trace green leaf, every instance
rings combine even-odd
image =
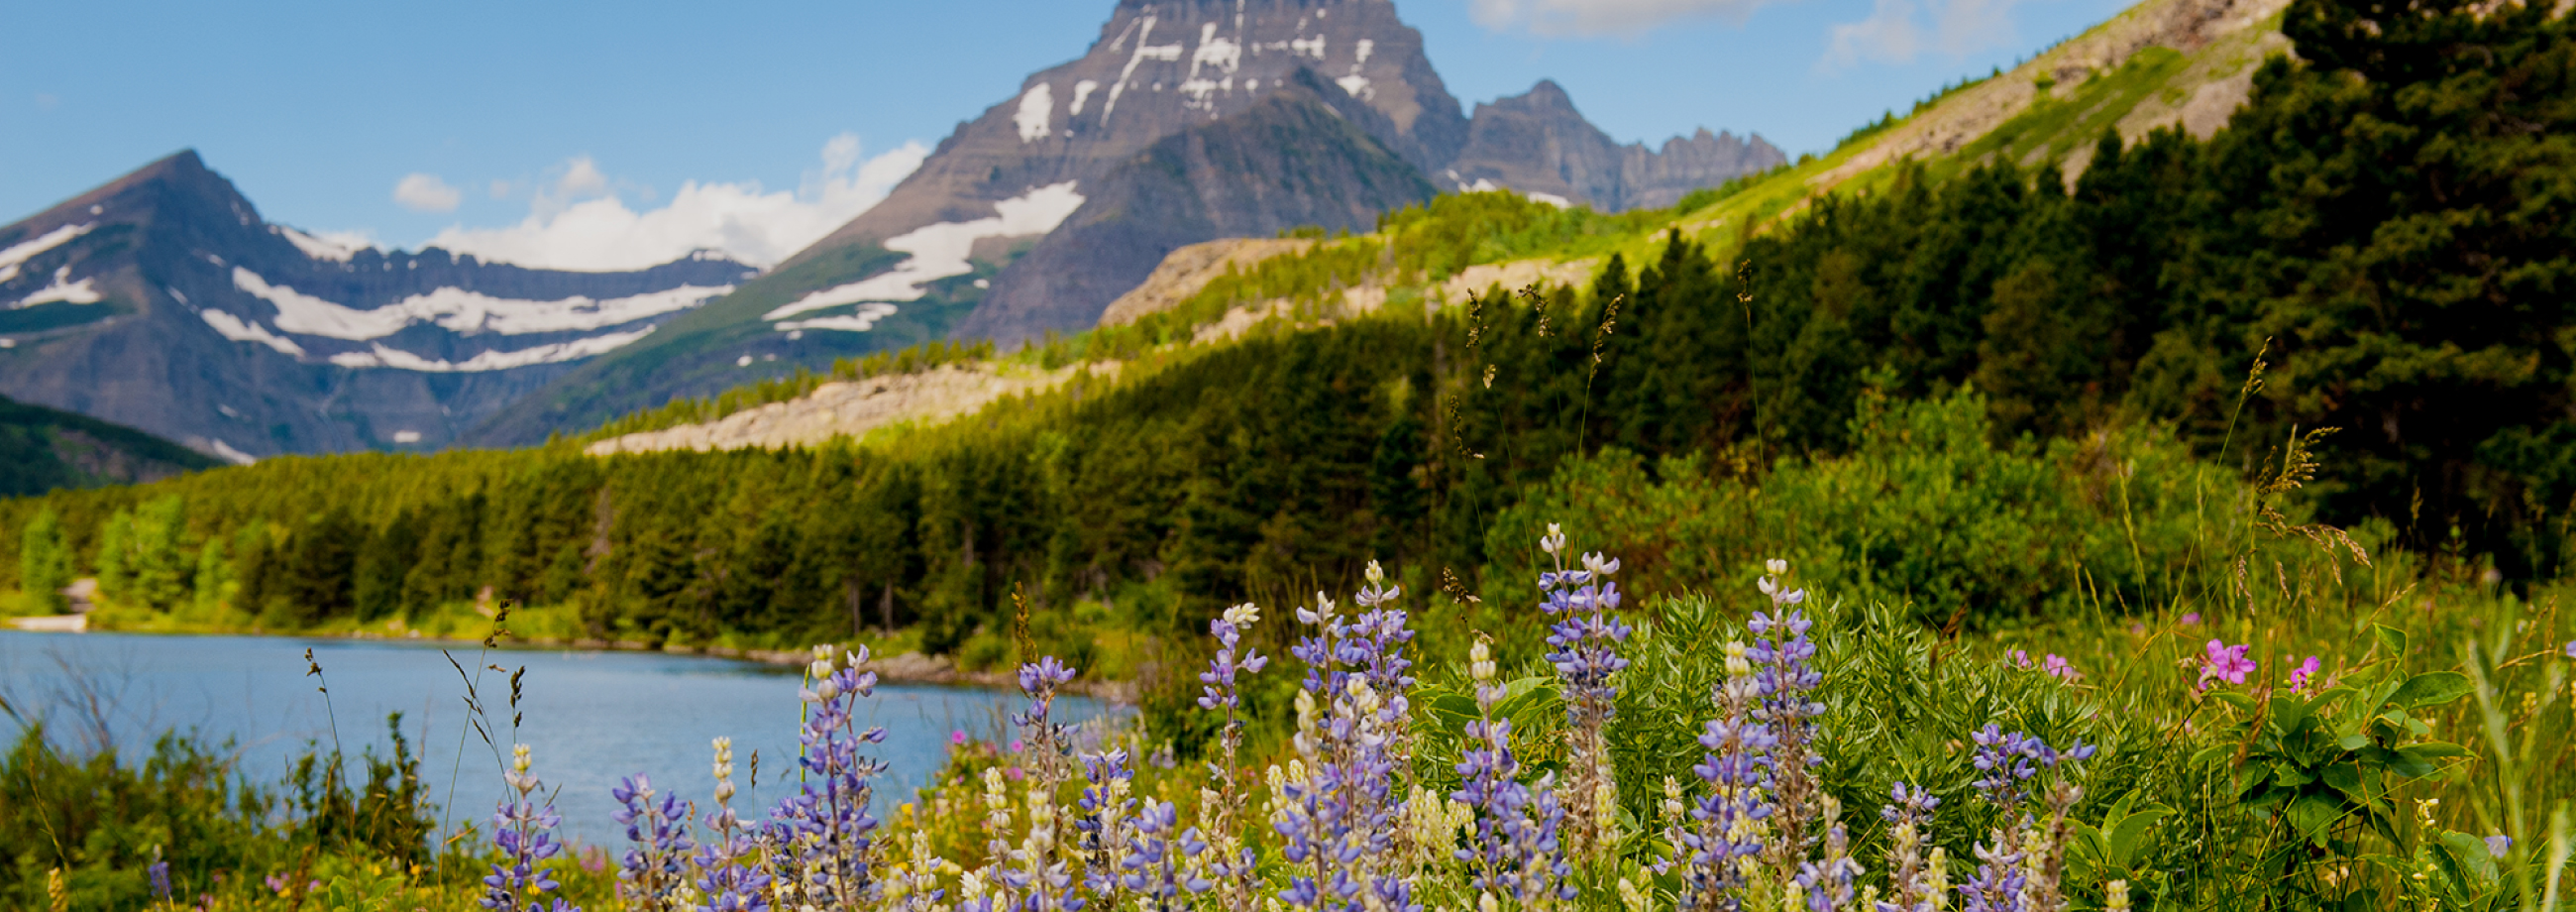
[[[2300,797],[2289,805],[2284,813],[2292,827],[2307,837],[2313,845],[2324,845],[2324,832],[2348,813],[2348,806],[2342,801],[2319,794],[2309,794]]]
[[[2158,821],[2173,814],[2172,810],[2159,805],[2154,805],[2131,814],[2112,824],[2108,839],[2108,858],[2114,867],[2124,870],[2129,869],[2138,850],[2143,846],[2146,836]]]
[[[2315,704],[2307,700],[2284,697],[2277,697],[2272,700],[2272,725],[2285,737],[2294,736],[2305,726],[2314,721]]]
[[[2408,637],[2404,631],[2384,625],[2375,625],[2374,633],[2379,646],[2386,654],[2385,659],[2392,661],[2402,661],[2407,651]]]
[[[2408,678],[2388,700],[2410,709],[2448,704],[2474,691],[2474,685],[2468,677],[2456,672],[2437,672]]]
[[[2363,792],[2363,779],[2356,765],[2348,763],[2340,763],[2321,769],[2319,778],[2324,784],[2342,794],[2348,799],[2358,803],[2366,801],[2367,797]]]
[[[2483,839],[2469,834],[2456,831],[2444,831],[2438,840],[2462,872],[2486,884],[2493,884],[2498,878],[2498,868]]]
[[[2313,777],[2293,763],[2283,761],[2272,764],[2272,775],[2274,780],[2284,787],[2297,787],[2312,781]]]

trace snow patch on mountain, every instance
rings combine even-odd
[[[278,307],[277,327],[285,332],[353,341],[372,340],[389,336],[416,323],[431,323],[454,332],[469,334],[492,332],[505,335],[581,331],[611,327],[690,308],[733,290],[733,286],[688,286],[604,301],[577,296],[556,301],[505,300],[453,287],[444,287],[375,309],[357,309],[270,283],[245,267],[234,268],[235,287]]]
[[[272,333],[264,325],[243,320],[228,312],[211,308],[199,312],[200,317],[220,335],[229,340],[261,344],[286,355],[301,358],[305,353],[303,348],[290,340]]]
[[[233,447],[221,439],[208,438],[207,443],[214,450],[216,455],[237,465],[247,466],[258,462],[257,457]]]
[[[79,225],[64,225],[30,240],[0,250],[0,283],[12,281],[20,275],[23,264],[34,257],[87,233],[95,227],[95,223]]]
[[[24,308],[57,302],[81,305],[97,303],[102,298],[94,286],[94,278],[87,278],[74,282],[69,280],[70,267],[66,265],[56,271],[50,284],[17,302],[15,308]]]
[[[374,247],[361,236],[350,234],[337,234],[326,236],[315,236],[284,225],[271,225],[271,229],[312,259],[347,263],[357,252]]]
[[[1021,97],[1014,121],[1023,144],[1052,136],[1051,123],[1053,112],[1052,88],[1048,83],[1041,81],[1029,89]]]
[[[1117,82],[1112,85],[1102,116],[1104,121],[1113,114],[1118,101],[1131,82],[1136,69],[1148,59],[1166,62],[1179,62],[1185,46],[1179,43],[1157,46],[1147,44],[1158,18],[1149,14],[1130,25],[1137,26],[1137,47],[1124,67]],[[1123,34],[1111,47],[1114,52],[1123,45],[1125,38]]]
[[[895,304],[880,302],[869,302],[861,305],[854,314],[775,323],[777,329],[790,332],[806,330],[831,330],[855,332],[868,332],[880,320],[898,312],[899,308]]]
[[[486,350],[463,362],[427,358],[377,343],[369,351],[334,354],[328,360],[333,364],[351,369],[386,368],[434,373],[462,373],[485,372],[584,359],[616,350],[649,335],[655,327],[648,327],[631,332],[610,334],[510,351]]]
[[[885,249],[911,255],[891,270],[867,279],[809,293],[798,300],[764,314],[763,319],[774,323],[797,315],[850,304],[909,302],[923,297],[926,283],[971,273],[970,251],[976,240],[1040,235],[1052,231],[1086,201],[1077,191],[1077,182],[1068,181],[1039,188],[995,204],[996,216],[964,222],[940,223],[923,227],[883,242]],[[805,327],[836,329],[847,327],[834,325]],[[780,323],[782,331],[796,330]]]

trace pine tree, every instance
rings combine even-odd
[[[182,539],[185,529],[185,501],[175,493],[148,501],[139,508],[132,523],[130,579],[131,595],[136,604],[157,611],[167,611],[178,606],[187,596],[192,562],[183,550]]]
[[[123,599],[130,595],[133,572],[132,546],[134,518],[127,510],[117,510],[103,525],[95,563],[99,594],[104,598]]]
[[[27,523],[21,534],[20,560],[21,564],[20,579],[27,607],[43,614],[62,614],[68,604],[60,591],[71,583],[72,563],[56,511],[46,507]]]

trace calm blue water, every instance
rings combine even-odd
[[[488,817],[503,790],[494,751],[468,729],[464,682],[438,648],[403,643],[279,638],[0,633],[0,696],[22,712],[47,716],[49,741],[85,752],[111,740],[129,758],[147,750],[156,733],[178,727],[234,742],[242,772],[273,783],[310,741],[330,745],[336,719],[339,742],[353,755],[364,745],[386,748],[385,716],[395,711],[449,820]],[[486,655],[480,686],[502,758],[513,740],[531,745],[536,773],[553,789],[569,835],[595,844],[621,839],[609,790],[624,775],[647,772],[663,792],[675,787],[705,808],[712,786],[710,741],[720,735],[734,738],[737,785],[749,776],[752,751],[760,753],[759,784],[734,800],[747,817],[783,796],[796,758],[799,678],[793,670],[719,659],[657,654],[511,650]],[[886,726],[888,739],[873,752],[892,766],[879,794],[906,796],[941,763],[953,730],[991,739],[1020,705],[1017,696],[982,690],[886,685],[862,705],[861,722]],[[508,672],[525,666],[517,735],[509,733]],[[1095,700],[1060,700],[1058,718],[1078,722],[1103,711]],[[327,705],[302,656],[310,647],[330,686]],[[477,668],[476,650],[450,650],[469,672]],[[0,714],[0,728],[15,738],[19,724]]]

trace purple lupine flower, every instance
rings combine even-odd
[[[1805,891],[1807,912],[1837,912],[1854,906],[1854,882],[1864,869],[1849,856],[1848,833],[1839,821],[1829,824],[1823,842],[1824,852],[1820,858],[1801,862],[1794,880]],[[1837,816],[1834,800],[1828,796],[1824,800],[1829,820]]]
[[[2031,856],[2031,830],[2042,825],[2023,803],[2032,793],[2030,783],[2045,771],[2091,759],[2098,749],[2079,740],[2070,740],[2066,749],[2053,748],[2040,738],[2017,731],[2008,733],[1991,723],[1971,737],[1976,744],[1971,763],[1981,774],[1972,783],[2001,814],[2001,824],[1974,848],[1980,863],[1971,881],[1960,886],[1963,909],[1984,912],[2014,912],[2056,910],[2068,832],[2067,814],[2082,792],[2064,777],[2046,791],[2049,819],[2039,834],[2037,858]]]
[[[154,899],[165,903],[170,900],[172,891],[169,873],[169,866],[166,860],[157,858],[146,869]]]
[[[717,912],[768,912],[771,876],[759,861],[759,842],[745,827],[729,803],[734,793],[731,737],[717,737],[712,741],[715,809],[707,814],[704,822],[714,835],[700,842],[692,861],[699,875],[695,883],[702,909]]]
[[[550,870],[539,865],[562,851],[563,846],[553,838],[552,831],[562,821],[550,802],[540,807],[531,797],[542,784],[532,773],[529,747],[515,744],[511,765],[504,773],[504,779],[517,796],[501,801],[492,820],[494,842],[503,857],[482,880],[486,891],[479,904],[495,912],[544,912],[548,907],[541,895],[559,888]],[[553,906],[564,906],[558,897]]]
[[[1971,880],[1959,886],[1964,912],[2022,912],[2026,873],[2023,853],[2015,846],[2000,836],[1995,840],[2000,846],[1991,847],[1981,841],[1973,849],[1979,863]],[[1999,830],[1997,834],[2008,834],[2010,830]]]
[[[1270,660],[1256,651],[1241,646],[1242,628],[1258,620],[1257,608],[1249,603],[1228,609],[1223,616],[1210,621],[1210,632],[1220,645],[1207,670],[1198,677],[1203,682],[1203,694],[1197,702],[1203,709],[1214,710],[1221,708],[1232,710],[1241,705],[1236,676],[1240,673],[1259,673]]]
[[[1076,804],[1080,814],[1073,823],[1078,836],[1078,847],[1089,859],[1085,876],[1085,887],[1108,909],[1117,908],[1118,873],[1129,842],[1127,813],[1136,803],[1125,795],[1133,773],[1126,750],[1115,750],[1104,753],[1086,754],[1082,759],[1087,783]]]
[[[1617,650],[1633,631],[1615,615],[1623,599],[1616,583],[1606,579],[1620,570],[1620,562],[1593,552],[1582,555],[1579,569],[1567,569],[1565,536],[1553,522],[1539,544],[1554,562],[1554,569],[1540,574],[1541,608],[1555,619],[1546,642],[1552,648],[1544,656],[1554,666],[1564,694],[1572,743],[1568,762],[1576,839],[1586,855],[1596,852],[1605,836],[1602,819],[1607,812],[1615,821],[1615,809],[1595,806],[1605,794],[1616,794],[1605,731],[1615,714],[1616,687],[1611,678],[1630,664]]]
[[[1942,802],[1925,789],[1897,782],[1892,789],[1892,804],[1882,807],[1881,818],[1890,824],[1889,874],[1892,900],[1879,903],[1875,912],[1937,912],[1946,893],[1946,859],[1938,847],[1932,847],[1928,836],[1934,813]]]
[[[685,824],[694,814],[694,807],[681,801],[677,795],[657,795],[648,776],[638,773],[612,789],[612,796],[623,808],[612,816],[626,827],[626,837],[633,845],[621,857],[618,892],[630,908],[652,912],[668,909],[671,895],[684,881],[684,858],[693,846]]]
[[[1451,797],[1475,810],[1474,829],[1465,848],[1455,850],[1455,857],[1472,865],[1470,886],[1496,897],[1520,902],[1571,896],[1570,869],[1559,837],[1566,811],[1546,781],[1535,787],[1519,782],[1520,767],[1511,746],[1511,722],[1493,717],[1501,693],[1488,645],[1480,640],[1471,647],[1470,670],[1475,683],[1479,717],[1466,725],[1466,742],[1457,768],[1462,786]]]
[[[1076,676],[1076,671],[1050,654],[1032,663],[1023,664],[1018,670],[1018,684],[1031,703],[1027,710],[1012,717],[1012,722],[1023,729],[1028,746],[1036,756],[1035,767],[1043,782],[1051,786],[1063,779],[1062,765],[1067,748],[1064,738],[1064,726],[1051,722],[1052,705],[1060,688]],[[1021,750],[1022,741],[1014,740],[1013,752]]]
[[[1127,889],[1143,894],[1144,908],[1157,912],[1170,912],[1181,907],[1182,892],[1201,893],[1214,887],[1209,881],[1183,875],[1183,859],[1195,857],[1207,848],[1195,828],[1175,835],[1178,817],[1177,808],[1170,802],[1147,802],[1135,820],[1135,834],[1129,841],[1129,851],[1120,866],[1125,872],[1123,882]]]
[[[1776,820],[1770,850],[1774,866],[1785,872],[1793,870],[1805,854],[1820,788],[1811,769],[1824,761],[1813,749],[1816,720],[1826,709],[1811,696],[1822,681],[1822,674],[1812,666],[1817,647],[1806,636],[1813,625],[1798,607],[1805,599],[1804,591],[1789,589],[1777,579],[1788,572],[1787,561],[1771,560],[1759,588],[1773,600],[1770,612],[1755,612],[1747,627],[1757,638],[1746,654],[1758,669],[1755,678],[1761,699],[1754,706],[1754,717],[1766,727],[1773,742],[1768,771]]]
[[[1760,691],[1745,645],[1732,641],[1725,646],[1725,679],[1712,694],[1719,716],[1707,722],[1698,741],[1706,752],[1693,771],[1708,788],[1688,814],[1696,823],[1683,833],[1677,861],[1682,868],[1681,907],[1699,912],[1740,909],[1742,897],[1736,895],[1744,880],[1738,860],[1759,854],[1765,848],[1764,831],[1774,810],[1767,797],[1777,739],[1757,714]]]
[[[1365,610],[1346,621],[1329,598],[1319,596],[1316,609],[1298,609],[1298,618],[1315,629],[1289,650],[1309,667],[1297,697],[1298,731],[1293,744],[1306,768],[1305,778],[1285,784],[1286,807],[1274,826],[1287,840],[1281,854],[1293,866],[1278,897],[1289,904],[1319,911],[1358,908],[1364,890],[1379,904],[1394,903],[1387,912],[1413,912],[1416,907],[1388,857],[1405,804],[1398,779],[1400,764],[1393,744],[1402,737],[1409,714],[1410,662],[1404,647],[1414,637],[1405,612],[1389,607],[1401,589],[1384,585],[1384,572],[1372,561],[1356,601]]]
[[[784,799],[771,811],[769,837],[784,847],[772,856],[781,867],[784,891],[808,904],[832,908],[858,908],[874,898],[879,889],[873,864],[874,832],[880,822],[869,813],[874,777],[883,771],[883,763],[860,754],[861,745],[881,743],[886,735],[882,727],[857,728],[854,713],[856,700],[871,696],[877,674],[859,670],[869,657],[867,647],[860,647],[837,660],[830,646],[817,647],[809,676],[814,684],[800,693],[809,708],[800,732],[802,780],[797,791]]]
[[[1235,823],[1243,799],[1239,787],[1237,758],[1245,724],[1237,717],[1240,706],[1239,675],[1260,672],[1270,659],[1241,644],[1242,633],[1260,619],[1259,608],[1250,602],[1231,607],[1210,623],[1210,631],[1219,643],[1218,653],[1202,676],[1203,695],[1198,702],[1204,710],[1224,710],[1225,720],[1219,734],[1220,764],[1216,769],[1220,790],[1214,807],[1206,810],[1215,847],[1206,857],[1207,873],[1217,878],[1221,904],[1230,909],[1249,907],[1258,867],[1255,849],[1242,844]]]
[[[2223,680],[2240,686],[2257,667],[2257,662],[2249,657],[2250,644],[2228,645],[2219,639],[2211,639],[2206,645],[2195,690],[2206,691],[2214,681]]]

